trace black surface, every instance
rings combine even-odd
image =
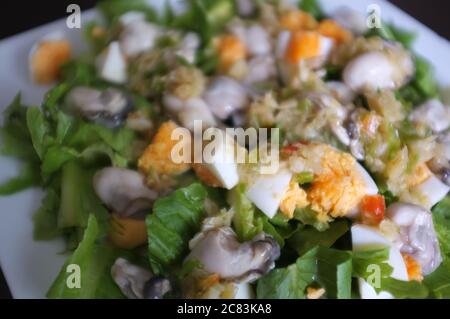
[[[92,7],[96,1],[90,0],[72,0],[68,1],[64,0],[52,1],[9,1],[2,1],[0,9],[0,19],[1,23],[0,32],[0,38],[4,38],[65,16],[67,5],[71,3],[76,3],[80,5],[83,10]],[[390,1],[435,31],[450,40],[450,20],[448,16],[450,9],[450,1],[446,0],[430,0],[426,1],[420,0],[392,0]],[[2,274],[0,271],[0,299],[11,298],[10,294]]]

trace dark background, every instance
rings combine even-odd
[[[76,3],[80,5],[82,9],[87,9],[93,7],[96,1],[92,0],[88,0],[28,1],[4,1],[1,2],[0,11],[0,39],[7,37],[57,19],[66,15],[66,9],[69,3]],[[389,0],[394,4],[408,13],[435,31],[442,36],[450,40],[450,20],[449,16],[450,10],[450,1],[446,0]],[[11,298],[10,294],[2,274],[0,270],[0,299]]]

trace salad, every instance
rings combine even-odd
[[[39,107],[23,105],[19,94],[4,112],[0,153],[20,159],[24,163],[20,175],[0,185],[0,195],[9,195],[29,187],[41,186],[46,194],[33,219],[35,240],[65,239],[68,259],[46,294],[50,298],[116,298],[149,299],[174,298],[308,298],[370,299],[385,298],[450,298],[450,134],[450,106],[445,105],[429,63],[411,48],[416,35],[388,24],[368,30],[365,17],[345,7],[327,15],[316,0],[304,0],[299,3],[277,0],[188,0],[176,8],[167,3],[163,10],[155,10],[147,0],[111,0],[98,3],[102,18],[83,27],[90,51],[73,58],[70,42],[61,34],[52,34],[38,41],[30,54],[30,73],[37,84],[55,83]],[[225,136],[230,128],[269,133],[253,142],[216,140],[215,149],[209,161],[192,160],[191,148],[208,149],[202,132]],[[275,158],[275,169],[264,173],[263,161]],[[174,157],[181,149],[188,161],[179,161]],[[243,162],[236,159],[234,150],[243,153]],[[181,131],[188,137],[182,140],[173,138]],[[271,154],[260,152],[270,146]]]

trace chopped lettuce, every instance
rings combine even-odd
[[[7,108],[3,111],[4,119],[3,126],[1,127],[0,132],[2,138],[2,142],[0,145],[0,151],[2,155],[13,156],[25,160],[31,158],[38,160],[33,147],[31,137],[27,127],[27,121],[26,116],[27,110],[27,106],[22,104],[20,94],[18,94]]]
[[[2,142],[0,149],[1,154],[16,157],[24,162],[22,169],[17,176],[0,185],[0,195],[8,195],[32,186],[42,185],[48,192],[34,218],[34,235],[36,239],[49,239],[62,235],[67,239],[68,249],[76,248],[83,235],[90,214],[94,214],[102,223],[108,219],[107,211],[96,196],[92,186],[92,176],[97,169],[111,164],[118,167],[126,167],[134,164],[136,157],[134,147],[137,136],[133,130],[125,127],[110,129],[62,112],[64,97],[73,86],[85,81],[91,85],[95,79],[90,69],[78,63],[70,67],[70,63],[64,67],[65,73],[66,81],[56,86],[47,93],[41,108],[35,107],[27,107],[21,103],[20,95],[18,95],[4,113],[5,119],[0,131]]]
[[[318,213],[309,207],[299,209],[295,209],[294,214],[294,219],[299,220],[302,224],[306,225],[310,225],[312,226],[319,231],[324,231],[328,229],[330,224],[326,221],[322,221],[318,219]]]
[[[273,270],[258,281],[256,290],[257,298],[262,299],[305,299],[306,295],[305,291],[308,286],[313,283],[316,266],[315,252],[311,251],[300,258],[294,264],[284,268],[278,268]]]
[[[62,173],[61,193],[58,217],[58,228],[62,229],[73,228],[86,228],[89,216],[94,215],[99,222],[105,221],[109,218],[109,214],[95,193],[92,181],[95,171],[82,166],[78,161],[70,161],[63,166]]]
[[[63,234],[63,230],[58,227],[58,212],[60,201],[60,178],[55,178],[46,190],[46,194],[42,201],[41,206],[35,213],[33,216],[33,223],[34,225],[33,236],[35,240],[50,240],[55,238]]]
[[[154,8],[149,5],[149,1],[143,0],[109,0],[107,1],[103,0],[96,6],[109,23],[115,22],[119,17],[129,11],[139,11],[144,13],[148,19],[153,21],[157,20],[157,14]]]
[[[275,269],[260,279],[257,284],[257,298],[275,299],[279,298],[288,299],[302,299],[306,298],[306,287],[325,287],[327,298],[349,299],[351,296],[351,276],[352,270],[351,253],[344,251],[321,247],[315,247],[302,256],[293,264],[285,268]]]
[[[42,159],[46,150],[47,146],[50,142],[48,141],[50,128],[48,123],[43,114],[38,107],[29,107],[27,110],[26,117],[27,125],[32,141],[35,150],[40,159]]]
[[[390,28],[391,28],[391,32],[396,41],[397,41],[403,44],[407,49],[411,49],[413,44],[417,37],[417,34],[394,26],[395,25],[391,25]]]
[[[311,183],[314,180],[314,176],[312,172],[304,171],[306,172],[297,173],[295,176],[295,180],[296,180],[298,184],[302,185]]]
[[[424,278],[424,282],[427,287],[434,298],[441,299],[450,299],[450,262],[446,259],[433,273],[429,275]]]
[[[126,167],[133,158],[133,142],[136,137],[135,132],[125,127],[116,129],[111,129],[70,116],[60,111],[55,111],[54,115],[58,121],[54,124],[44,117],[44,113],[37,108],[29,108],[27,114],[28,126],[35,150],[42,162],[41,167],[43,178],[47,179],[53,174],[59,171],[66,162],[76,159],[81,159],[94,164],[98,163],[99,156],[108,158],[111,163],[115,166]]]
[[[275,269],[260,279],[257,284],[257,298],[306,298],[306,287],[320,287],[325,288],[325,298],[351,298],[351,277],[367,279],[372,273],[367,271],[369,265],[379,265],[381,274],[380,287],[375,287],[376,291],[388,291],[396,298],[427,298],[429,291],[428,287],[441,294],[447,293],[448,285],[447,270],[441,270],[432,277],[428,277],[423,284],[416,281],[405,281],[397,280],[391,277],[392,269],[386,262],[389,256],[389,249],[382,249],[358,252],[352,252],[317,246],[304,253],[294,264],[284,268]]]
[[[0,184],[0,195],[10,195],[18,192],[30,187],[35,186],[40,184],[41,178],[39,171],[39,166],[37,163],[30,161],[24,163],[18,175]]]
[[[314,247],[319,246],[327,248],[331,247],[338,239],[348,232],[349,228],[349,223],[345,220],[341,220],[330,223],[330,227],[326,230],[322,232],[318,231],[316,228],[310,226],[306,226],[298,229],[289,239],[288,242],[289,246],[295,250],[300,256],[302,255]]]
[[[439,241],[442,254],[446,259],[450,259],[450,197],[447,196],[432,209],[433,222],[437,235]]]
[[[198,183],[194,183],[188,187],[179,189],[167,196],[159,199],[154,204],[152,214],[148,215],[146,220],[148,237],[149,259],[153,272],[159,274],[167,271],[166,267],[173,265],[181,260],[188,248],[188,243],[195,233],[199,231],[204,214],[204,203],[207,193],[204,187]]]
[[[369,266],[370,265],[378,265],[383,273],[389,275],[392,271],[392,267],[388,264],[386,262],[389,257],[389,248],[383,248],[381,249],[371,250],[365,251],[353,252],[353,276],[360,278],[366,278],[371,274],[367,271]]]
[[[263,230],[266,234],[270,235],[277,241],[281,248],[283,248],[285,244],[285,237],[279,231],[276,226],[275,227],[265,215],[263,218]]]
[[[95,298],[124,298],[122,293],[111,277],[111,266],[117,258],[126,255],[124,252],[114,248],[108,244],[100,241],[99,238],[100,233],[98,223],[94,215],[90,215],[87,227],[82,240],[72,255],[66,261],[59,274],[47,293],[48,298],[82,299]],[[71,268],[67,267],[71,265],[79,266],[80,276],[79,288],[75,287],[69,288],[68,283],[76,283],[72,276],[76,274]]]
[[[325,14],[318,1],[316,0],[301,0],[299,4],[300,9],[309,13],[317,19],[320,20],[324,18],[325,18]]]
[[[239,184],[228,193],[228,201],[230,205],[234,211],[233,222],[233,226],[238,237],[241,242],[247,241],[251,239],[258,234],[263,231],[264,224],[262,216],[258,213],[255,207],[252,203],[247,197],[245,193],[245,185]]]
[[[391,277],[382,278],[381,283],[381,287],[378,291],[387,291],[393,295],[397,299],[423,299],[428,297],[429,293],[428,289],[425,284],[413,280],[411,281],[404,281],[395,279]]]
[[[365,35],[367,37],[378,36],[382,38],[387,40],[399,42],[406,48],[410,50],[417,36],[414,32],[410,32],[399,28],[391,24],[383,23],[380,28],[373,28],[369,29]]]
[[[72,86],[78,85],[91,86],[100,86],[105,85],[103,81],[98,78],[95,66],[94,64],[81,58],[67,62],[62,68],[61,73],[62,83],[57,86],[52,90],[50,91],[53,96],[53,101],[57,102],[60,98],[64,96]]]
[[[353,252],[353,276],[367,280],[370,284],[369,276],[373,275],[373,273],[369,271],[369,265],[378,265],[380,270],[380,285],[374,288],[377,292],[386,291],[392,294],[395,298],[400,299],[408,298],[415,299],[422,299],[428,297],[428,289],[424,284],[416,281],[404,281],[395,279],[391,277],[392,267],[386,263],[389,257],[389,248],[388,248],[374,250],[357,252]]]
[[[172,27],[178,28],[186,30],[190,30],[199,34],[202,40],[204,46],[208,45],[212,37],[224,27],[227,22],[235,16],[235,6],[233,0],[191,0],[185,13],[180,16],[174,17],[170,23]]]
[[[33,146],[33,140],[27,126],[27,106],[22,104],[20,95],[17,95],[10,105],[4,110],[4,120],[3,127],[0,128],[0,135],[1,139],[0,150],[0,155],[13,156],[24,162],[22,168],[18,176],[12,178],[4,182],[0,186],[0,195],[9,195],[32,186],[40,185],[41,181],[39,170],[39,158],[36,153]]]
[[[413,106],[417,106],[429,99],[435,98],[439,96],[439,91],[437,82],[435,79],[433,67],[432,68],[431,64],[424,59],[420,57],[416,57],[415,61],[415,65],[416,71],[413,79],[410,83],[399,90],[398,93],[404,100],[411,102]]]

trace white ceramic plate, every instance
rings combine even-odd
[[[64,247],[62,241],[40,242],[33,241],[31,216],[40,205],[42,197],[42,190],[32,189],[10,197],[0,197],[0,264],[14,298],[44,298],[47,290],[58,273],[64,261],[67,256],[61,254]],[[77,30],[70,30],[66,27],[65,20],[60,20],[13,37],[0,42],[0,59],[1,63],[0,84],[0,108],[4,109],[20,90],[24,103],[29,104],[39,105],[48,87],[37,87],[30,82],[27,69],[28,63],[28,54],[32,46],[38,39],[52,31],[59,30],[64,31],[69,37],[76,52],[82,52],[85,48],[81,39],[81,32]],[[393,23],[403,28],[417,32],[418,38],[415,44],[415,50],[433,63],[436,68],[436,75],[442,86],[450,87],[450,63],[448,59],[450,55],[450,43],[437,35],[429,29],[388,2],[371,0],[321,0],[322,5],[327,12],[331,13],[337,8],[344,5],[365,13],[369,4],[375,3],[381,7],[382,20]],[[0,182],[15,175],[20,164],[8,158],[0,157]],[[96,12],[92,10],[82,14],[82,24],[96,17]],[[154,0],[151,2],[161,4],[162,1]]]

